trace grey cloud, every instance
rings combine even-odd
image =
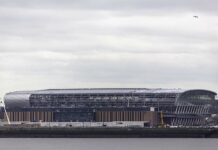
[[[163,0],[132,0],[128,1],[124,0],[94,0],[90,1],[84,0],[77,1],[79,0],[60,0],[62,1],[56,0],[32,0],[28,1],[24,0],[17,0],[11,1],[5,0],[1,0],[1,5],[10,7],[13,6],[27,7],[38,8],[44,7],[53,8],[59,8],[80,9],[115,9],[119,10],[123,9],[127,10],[136,9],[142,9],[169,10],[174,10],[179,11],[177,10],[202,11],[213,11],[217,12],[217,8],[216,7],[218,3],[216,0],[209,0],[211,1],[203,0],[185,0],[181,1]]]
[[[20,0],[11,0],[13,1],[0,0],[0,68],[1,72],[0,77],[1,82],[0,93],[16,90],[31,89],[58,88],[101,87],[169,87],[173,88],[177,87],[188,88],[208,88],[217,89],[218,80],[217,75],[218,38],[216,1],[191,0],[177,1],[162,0],[158,1],[144,0],[126,1],[122,0],[118,1],[113,0],[109,1],[101,0],[89,1],[81,0],[83,1],[32,0],[28,1]],[[193,13],[201,14],[198,20],[193,18]]]
[[[56,11],[53,10],[49,11],[43,15],[43,13],[37,15],[38,11],[34,10],[34,16],[37,18],[31,18],[31,13],[27,15],[23,14],[18,16],[23,17],[21,20],[13,19],[0,20],[1,24],[0,26],[2,45],[0,42],[1,52],[16,51],[29,51],[29,49],[37,51],[47,50],[50,51],[65,51],[69,52],[82,51],[99,51],[103,50],[112,51],[130,51],[134,48],[134,52],[147,53],[171,53],[188,53],[196,51],[201,52],[216,52],[215,48],[218,39],[217,34],[213,34],[217,31],[216,26],[217,23],[212,22],[212,26],[209,26],[208,31],[206,27],[199,27],[206,22],[200,21],[193,21],[193,18],[185,20],[176,19],[175,16],[170,19],[162,19],[162,17],[151,19],[147,21],[142,21],[147,17],[140,15],[136,18],[128,17],[118,17],[112,14],[104,14],[98,15],[98,13],[93,13],[91,19],[88,17],[77,19],[70,10],[70,14],[64,13],[56,18],[51,16],[55,15]],[[217,18],[213,17],[206,21],[212,21]],[[160,50],[160,46],[165,47],[164,51]],[[77,15],[81,16],[81,11],[79,11]],[[137,46],[138,43],[143,44],[142,46]],[[15,12],[12,16],[16,18]],[[174,18],[177,23],[173,23]],[[187,27],[182,24],[188,24]],[[82,10],[82,17],[84,13]],[[120,41],[121,42],[114,42],[114,41]],[[163,23],[159,20],[163,20]],[[18,45],[19,49],[16,48]],[[69,17],[64,17],[66,15]]]

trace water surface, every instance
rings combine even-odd
[[[116,138],[60,138],[0,138],[0,150],[6,149],[11,150],[218,150],[218,139],[205,139],[183,138],[168,139],[158,138],[120,138],[122,139]]]

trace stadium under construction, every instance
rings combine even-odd
[[[148,122],[150,126],[156,126],[163,123],[172,126],[201,126],[207,124],[212,115],[217,113],[216,110],[217,102],[215,98],[217,94],[212,91],[200,89],[185,90],[179,89],[158,89],[136,88],[94,88],[92,89],[54,89],[31,91],[19,91],[7,93],[4,98],[5,106],[10,121],[22,122],[26,121],[31,122],[99,122],[126,121],[141,121]],[[6,115],[2,108],[2,119],[6,120]]]

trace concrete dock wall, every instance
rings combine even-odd
[[[218,138],[218,129],[192,128],[102,128],[48,128],[47,127],[41,128],[43,127],[37,128],[15,128],[1,127],[0,130],[0,137],[3,138],[10,137],[31,138]]]

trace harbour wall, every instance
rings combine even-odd
[[[109,128],[105,127],[97,128],[74,128],[60,127],[56,128],[52,127],[51,128],[47,127],[30,128],[22,127],[1,127],[0,130],[0,138],[55,138],[218,138],[218,129],[214,128]]]

